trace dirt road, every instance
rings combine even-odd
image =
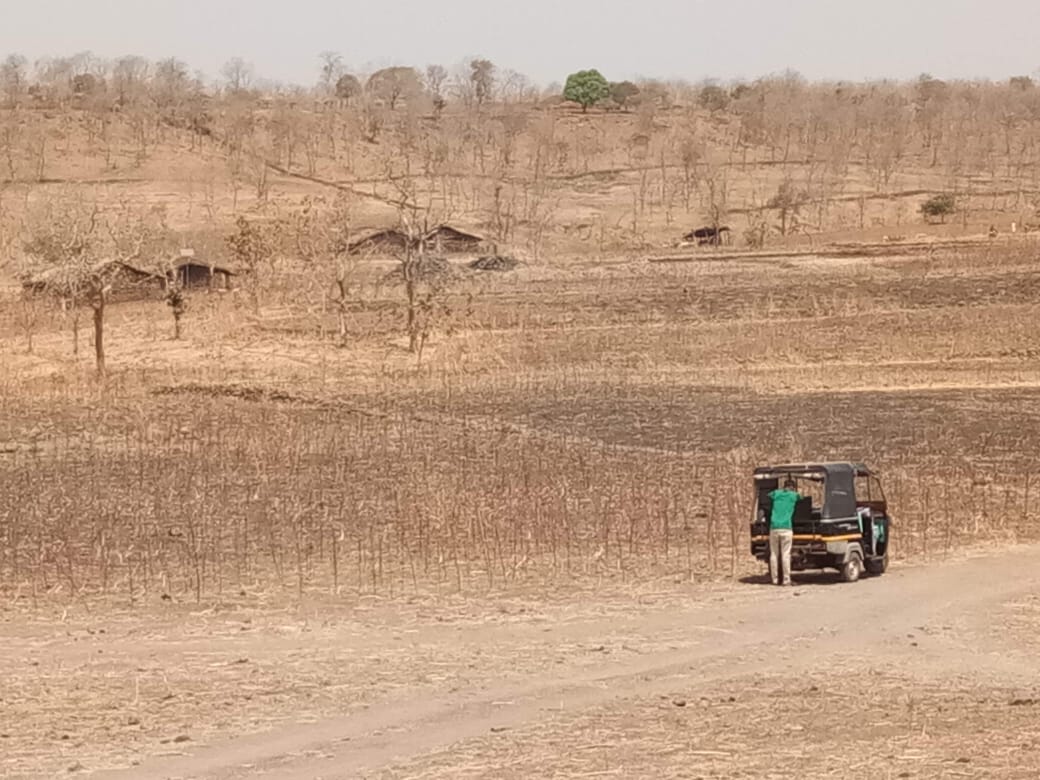
[[[435,653],[442,644],[475,656],[491,646],[507,658],[511,647],[519,658],[539,641],[586,648],[586,653],[546,657],[542,666],[518,675],[506,665],[499,680],[435,694],[425,690],[375,703],[348,716],[286,726],[267,733],[197,746],[186,755],[154,757],[129,770],[95,775],[107,778],[321,778],[451,776],[466,762],[451,751],[534,725],[558,724],[560,760],[566,752],[567,720],[592,711],[624,709],[652,698],[703,695],[738,684],[751,691],[758,681],[815,675],[822,669],[851,679],[866,668],[898,674],[910,684],[937,681],[947,685],[998,686],[1002,690],[1033,690],[1040,682],[1040,623],[1022,619],[1021,605],[1037,606],[1040,595],[1040,548],[1022,547],[944,564],[898,567],[883,577],[845,586],[827,578],[806,577],[796,588],[782,590],[755,583],[739,583],[716,594],[710,602],[604,618],[579,619],[555,625],[531,622],[418,634],[412,641],[425,644]],[[479,776],[524,776],[503,766],[483,765]],[[442,764],[422,767],[423,756],[439,754]]]

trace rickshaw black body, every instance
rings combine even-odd
[[[880,575],[887,569],[891,522],[880,479],[862,463],[811,463],[763,467],[754,470],[755,507],[751,530],[751,553],[760,560],[769,561],[769,519],[773,505],[769,494],[791,478],[798,484],[803,497],[796,506],[793,522],[792,571],[837,569],[847,581],[854,581],[864,572]],[[822,505],[816,507],[812,497],[805,494],[805,483],[816,483],[822,486]]]

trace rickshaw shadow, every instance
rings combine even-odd
[[[792,582],[794,586],[826,586],[844,584],[840,573],[826,570],[798,572],[792,574]],[[740,578],[739,583],[747,585],[757,585],[773,587],[770,575],[768,573],[759,575],[750,575]]]

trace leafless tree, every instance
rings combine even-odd
[[[337,79],[335,85],[335,94],[338,99],[344,101],[349,101],[361,95],[363,91],[362,85],[356,76],[349,74],[342,74]]]
[[[343,68],[342,57],[339,53],[332,51],[325,51],[320,53],[319,57],[321,64],[319,86],[324,94],[329,95],[333,93],[334,89],[338,84],[338,81],[343,74]]]
[[[425,78],[425,83],[426,89],[432,98],[435,111],[440,114],[446,106],[446,100],[444,94],[444,89],[448,76],[446,69],[442,65],[433,64],[426,67]]]
[[[151,64],[145,59],[138,56],[125,56],[116,61],[112,70],[112,86],[117,103],[121,107],[125,107],[138,104],[144,97]]]
[[[325,281],[323,286],[326,291],[331,279],[338,324],[339,345],[345,346],[348,341],[350,305],[353,293],[352,284],[358,255],[350,253],[351,246],[354,200],[350,193],[341,190],[333,200],[322,198],[306,198],[299,209],[287,217],[286,234],[290,237],[291,247],[313,275]]]
[[[86,305],[92,309],[96,372],[102,377],[106,371],[105,338],[105,314],[114,283],[127,272],[127,266],[139,262],[145,254],[160,251],[169,234],[162,213],[154,210],[141,211],[126,203],[105,214],[98,200],[81,197],[46,202],[31,217],[27,229],[29,238],[23,249],[28,262],[27,275],[32,288],[60,299],[64,307],[73,314],[74,352],[78,352],[78,307]]]
[[[175,58],[167,58],[156,63],[150,83],[151,97],[161,117],[170,122],[188,125],[185,114],[191,99],[197,90],[191,78],[186,64]]]
[[[421,197],[416,179],[406,173],[390,178],[397,194],[396,199],[399,221],[399,228],[405,237],[404,245],[396,255],[399,262],[399,275],[404,288],[406,308],[406,329],[409,351],[417,356],[417,361],[421,363],[424,349],[437,324],[450,324],[454,313],[447,292],[449,282],[442,264],[434,262],[429,253],[427,238],[434,225],[448,221],[449,217],[445,211],[436,209],[432,196]]]
[[[18,161],[23,143],[26,137],[26,120],[21,111],[12,108],[0,117],[0,153],[6,166],[8,181],[14,182],[19,178]]]
[[[247,91],[252,87],[255,71],[254,66],[240,57],[234,57],[224,64],[221,70],[221,74],[225,81],[228,91],[233,94],[239,94]]]
[[[505,70],[497,80],[499,85],[499,93],[503,102],[519,104],[529,102],[534,97],[534,87],[530,79],[523,74],[513,70]]]
[[[24,99],[28,89],[27,66],[27,61],[24,56],[17,54],[10,54],[0,66],[0,80],[7,109],[12,109],[19,105]]]
[[[182,321],[188,310],[189,303],[187,292],[178,275],[174,272],[167,283],[164,299],[171,312],[174,322],[174,340],[180,340],[182,336]]]
[[[245,273],[249,281],[254,314],[259,315],[262,301],[262,294],[268,278],[273,275],[279,247],[277,224],[263,219],[249,219],[242,214],[236,219],[235,231],[225,238],[233,263]]]
[[[390,110],[394,110],[399,103],[412,101],[422,93],[422,81],[413,67],[390,67],[378,71],[371,75],[366,85],[366,90],[372,97],[384,101]]]
[[[767,207],[777,211],[780,221],[780,234],[786,237],[792,228],[796,226],[799,213],[809,199],[805,190],[799,188],[789,179],[785,179],[779,186],[776,193],[767,203]]]
[[[473,93],[479,106],[491,100],[494,93],[495,81],[495,66],[490,60],[479,58],[470,61],[470,79],[473,85]]]

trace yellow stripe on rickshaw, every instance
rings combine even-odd
[[[793,535],[793,541],[808,541],[833,542],[859,540],[862,538],[862,534],[857,533],[855,534],[850,534],[834,536],[812,535]],[[769,541],[769,536],[755,536],[751,538],[753,542]]]

